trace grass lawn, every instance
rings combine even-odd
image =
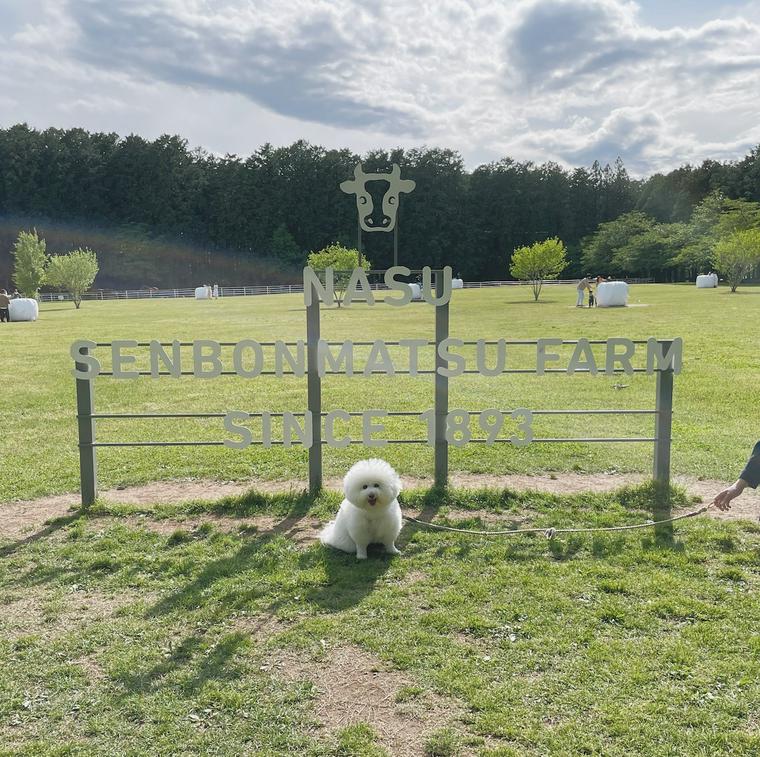
[[[631,287],[630,307],[623,309],[575,309],[574,287],[546,287],[537,304],[526,287],[456,291],[451,309],[451,335],[465,339],[554,337],[604,339],[613,336],[636,338],[681,336],[684,340],[684,369],[675,382],[672,472],[722,479],[732,479],[757,436],[756,411],[760,401],[760,354],[753,346],[748,325],[760,310],[760,289],[747,287],[732,295],[727,289],[697,290],[692,286],[644,285]],[[190,340],[204,338],[226,341],[306,338],[302,295],[226,299],[214,302],[177,301],[87,302],[78,311],[69,303],[45,304],[38,323],[2,325],[0,333],[4,380],[0,409],[6,430],[0,437],[0,502],[78,489],[74,383],[69,348],[74,339]],[[141,379],[127,382],[104,377],[95,380],[96,406],[100,412],[229,411],[303,411],[306,407],[306,379],[293,378]],[[469,375],[451,379],[450,408],[609,409],[654,409],[654,376],[559,375],[529,376],[511,374],[495,378]],[[306,480],[306,450],[252,447],[242,451],[220,448],[100,449],[98,458],[101,487],[185,477],[204,477],[225,480],[259,479]],[[491,473],[554,471],[596,471],[647,472],[651,470],[652,444],[533,444],[526,447],[471,445],[450,451],[451,470]],[[322,336],[334,341],[433,337],[434,308],[422,303],[399,309],[380,305],[323,311]],[[323,381],[323,408],[421,410],[433,407],[432,377],[328,377]],[[127,422],[99,420],[99,441],[221,439],[228,437],[220,419]],[[652,416],[536,416],[535,436],[652,436]],[[403,473],[432,474],[432,449],[424,444],[386,447],[380,452]],[[367,449],[358,444],[343,450],[325,449],[325,475],[340,475],[352,461],[366,455]],[[416,419],[390,419],[387,437],[425,436],[425,425]],[[511,367],[535,367],[535,348],[513,348],[507,357]],[[137,350],[139,368],[147,368],[147,350]],[[506,436],[516,431],[514,422],[505,425]],[[107,363],[107,350],[96,352]]]
[[[0,754],[42,755],[415,755],[757,755],[760,751],[760,603],[760,530],[756,524],[718,522],[704,517],[678,523],[671,540],[655,541],[650,530],[546,540],[543,536],[493,539],[427,532],[406,525],[397,559],[374,553],[366,563],[293,537],[301,527],[334,513],[339,497],[327,492],[315,500],[296,495],[229,499],[204,508],[198,505],[146,508],[142,517],[126,506],[110,511],[106,505],[51,523],[38,538],[0,544]],[[652,504],[651,488],[641,488],[569,497],[505,492],[408,492],[403,504],[443,523],[470,528],[493,528],[526,516],[536,526],[602,525],[642,522]]]
[[[693,518],[656,537],[651,529],[584,536],[490,538],[403,528],[398,558],[374,552],[366,562],[322,548],[315,532],[337,509],[339,494],[326,491],[314,497],[296,492],[276,495],[249,494],[212,503],[121,505],[102,502],[20,535],[0,537],[0,755],[256,755],[484,757],[538,755],[755,755],[760,753],[760,527],[755,523]],[[629,309],[576,310],[573,287],[548,287],[536,304],[525,287],[455,292],[450,334],[463,338],[684,337],[684,370],[675,380],[673,472],[732,479],[757,437],[760,359],[747,334],[760,305],[760,289],[696,291],[693,286],[633,286]],[[145,301],[47,305],[37,323],[0,328],[6,382],[0,400],[6,430],[0,437],[0,502],[78,489],[74,385],[68,348],[74,339],[291,340],[305,337],[303,302],[298,295],[209,301]],[[418,490],[402,493],[403,508],[440,523],[466,528],[605,526],[642,522],[653,514],[654,489],[647,485],[605,494],[552,495],[535,492]],[[115,380],[103,377],[95,380],[98,411],[303,411],[306,404],[305,378]],[[510,376],[464,376],[451,380],[451,408],[654,408],[654,376]],[[306,481],[305,450],[251,447],[244,451],[215,448],[100,450],[101,487],[185,477]],[[604,471],[649,472],[651,444],[473,445],[451,450],[451,470],[474,472]],[[434,404],[431,377],[338,377],[323,381],[324,408],[425,410]],[[423,304],[400,310],[380,306],[323,312],[322,335],[330,341],[433,337],[433,309]],[[99,440],[223,439],[221,421],[99,422]],[[536,436],[652,435],[651,417],[538,416]],[[432,449],[407,444],[376,451],[407,475],[432,473]],[[340,475],[366,448],[325,449],[325,475]],[[421,422],[389,421],[388,436],[425,435]],[[513,368],[536,364],[531,352],[517,347],[508,354]],[[676,490],[674,506],[692,505]]]

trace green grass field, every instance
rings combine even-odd
[[[308,462],[304,450],[251,447],[243,451],[214,448],[101,449],[101,487],[184,477],[294,481],[292,492],[266,495],[255,492],[211,502],[118,504],[103,502],[0,539],[0,755],[307,755],[311,757],[650,755],[706,756],[760,754],[760,528],[756,523],[719,521],[703,516],[678,522],[671,530],[492,538],[403,527],[398,558],[373,551],[366,563],[321,547],[315,533],[340,504],[338,492],[304,493]],[[730,480],[757,439],[758,358],[748,326],[760,307],[760,290],[727,291],[651,285],[633,287],[630,309],[580,311],[570,287],[548,288],[536,305],[525,288],[455,292],[450,334],[463,338],[684,337],[684,370],[675,380],[673,472]],[[0,437],[0,503],[78,489],[75,401],[69,346],[74,339],[289,340],[305,336],[303,302],[298,296],[231,299],[217,302],[152,301],[46,305],[38,323],[0,327],[6,382],[0,400],[6,431]],[[597,527],[642,523],[653,515],[658,494],[652,485],[564,496],[531,492],[422,489],[402,492],[402,507],[435,522],[467,529]],[[95,381],[97,410],[119,412],[304,410],[307,380],[275,377],[117,381],[103,376]],[[451,379],[451,408],[653,408],[655,380],[653,376],[468,376]],[[621,471],[649,472],[652,445],[573,445],[473,445],[451,451],[451,470],[488,472]],[[419,410],[433,407],[431,377],[326,377],[323,387],[325,408]],[[329,340],[433,337],[433,308],[416,304],[400,311],[381,306],[324,312],[322,335]],[[220,421],[100,422],[100,440],[224,439]],[[538,418],[536,435],[651,435],[652,420],[573,416]],[[373,450],[413,477],[432,474],[432,449],[406,444]],[[339,475],[367,449],[325,449],[326,475]],[[424,435],[422,424],[410,420],[388,423],[388,436]],[[518,347],[509,357],[517,367],[536,358]],[[680,509],[696,505],[676,489],[669,504]]]
[[[760,394],[757,379],[760,357],[748,325],[760,310],[760,288],[744,288],[732,296],[726,289],[696,291],[692,286],[645,285],[632,287],[629,309],[574,309],[574,288],[548,286],[536,304],[525,287],[454,292],[450,334],[464,339],[553,337],[605,339],[616,335],[633,338],[681,336],[684,340],[684,369],[675,382],[672,472],[722,479],[731,478],[757,436],[755,420]],[[0,438],[0,501],[78,490],[74,383],[69,348],[74,339],[194,340],[204,338],[226,341],[306,338],[302,295],[230,299],[213,302],[182,301],[86,302],[79,311],[67,303],[44,305],[39,322],[6,326],[0,330],[5,384],[0,407],[7,431]],[[300,411],[306,410],[306,380],[294,377],[243,379],[237,377],[119,380],[103,377],[95,381],[96,407],[101,412]],[[450,408],[609,409],[654,407],[655,379],[651,376],[564,375],[526,376],[512,374],[494,378],[472,375],[451,379]],[[306,450],[251,447],[243,451],[220,448],[102,449],[99,453],[100,485],[107,487],[171,478],[202,477],[224,480],[258,479],[307,480]],[[472,445],[451,451],[451,470],[498,473],[550,471],[651,471],[651,444],[600,445],[575,443],[532,445],[527,447]],[[432,377],[329,377],[323,381],[324,409],[426,410],[433,406]],[[322,337],[332,340],[433,338],[433,308],[421,303],[398,309],[380,305],[323,311]],[[220,440],[227,437],[220,420],[98,421],[99,441],[158,440]],[[538,416],[534,423],[535,436],[653,436],[651,416]],[[390,445],[381,451],[403,474],[432,475],[432,449],[425,445]],[[344,450],[325,449],[325,475],[340,475],[351,461],[367,454],[359,444]],[[425,424],[415,419],[390,419],[387,438],[425,438]],[[517,347],[508,356],[510,366],[535,366],[535,354]],[[147,350],[138,350],[138,366],[147,369]],[[96,352],[108,363],[108,350]],[[516,428],[507,423],[507,436]]]
[[[374,551],[365,563],[290,536],[301,526],[334,513],[339,495],[326,493],[314,501],[296,495],[231,499],[206,507],[191,505],[160,509],[161,521],[150,506],[141,521],[103,506],[49,524],[42,538],[0,546],[0,730],[2,754],[45,755],[400,755],[477,755],[491,757],[535,755],[756,755],[760,749],[760,604],[760,530],[755,523],[722,523],[704,518],[678,524],[672,541],[655,542],[648,531],[547,540],[541,536],[508,540],[426,532],[407,526],[400,537],[401,556],[391,559]],[[641,522],[648,514],[652,491],[644,487],[609,495],[557,496],[509,493],[406,493],[403,505],[464,529],[493,527],[492,517],[508,523],[527,515],[535,525],[604,525]],[[209,515],[228,516],[225,524],[184,525],[175,519]],[[260,512],[272,517],[266,528],[251,525]]]

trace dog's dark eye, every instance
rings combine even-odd
[[[375,483],[374,486],[376,488],[380,488],[380,484],[379,483]]]
[[[361,488],[366,489],[368,488],[368,485],[366,484]]]

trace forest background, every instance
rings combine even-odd
[[[38,131],[20,123],[0,131],[0,282],[10,283],[13,261],[10,251],[20,229],[36,228],[54,254],[85,246],[97,250],[100,267],[96,288],[186,287],[202,282],[224,285],[297,282],[307,254],[334,242],[353,247],[357,244],[356,204],[338,186],[361,160],[366,171],[387,171],[393,162],[418,183],[415,191],[402,199],[399,217],[399,263],[412,268],[449,265],[466,280],[507,279],[513,249],[556,236],[566,243],[570,263],[562,278],[572,278],[585,273],[653,277],[660,282],[688,279],[709,264],[695,218],[732,210],[727,201],[760,202],[760,145],[741,160],[723,163],[709,160],[645,178],[631,178],[622,162],[569,169],[552,162],[539,165],[507,158],[468,171],[458,151],[433,147],[372,151],[361,156],[347,149],[330,150],[301,141],[285,147],[261,146],[248,157],[211,154],[174,135],[154,140],[74,129]],[[393,264],[393,234],[363,234],[363,250],[379,269]],[[617,237],[626,239],[626,254],[617,254],[606,242]]]

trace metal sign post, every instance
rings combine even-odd
[[[321,379],[318,369],[318,352],[320,336],[320,300],[313,291],[312,301],[306,308],[307,346],[307,406],[312,418],[312,444],[309,450],[309,491],[315,492],[322,488],[322,410]]]
[[[449,303],[435,308],[435,342],[436,354],[435,395],[435,405],[434,482],[436,487],[445,487],[448,483],[448,442],[446,436],[446,428],[449,409],[449,378],[436,369],[447,366],[441,355],[439,349],[440,344],[449,337]],[[436,296],[440,298],[443,292],[443,274],[439,270],[436,274]]]
[[[77,378],[76,383],[77,411],[79,444],[80,478],[82,505],[86,507],[92,505],[97,497],[97,462],[95,442],[94,395],[94,382],[90,380]],[[77,361],[75,365],[77,371],[86,371],[86,365]],[[90,350],[86,345],[79,348],[79,354],[86,356]]]

